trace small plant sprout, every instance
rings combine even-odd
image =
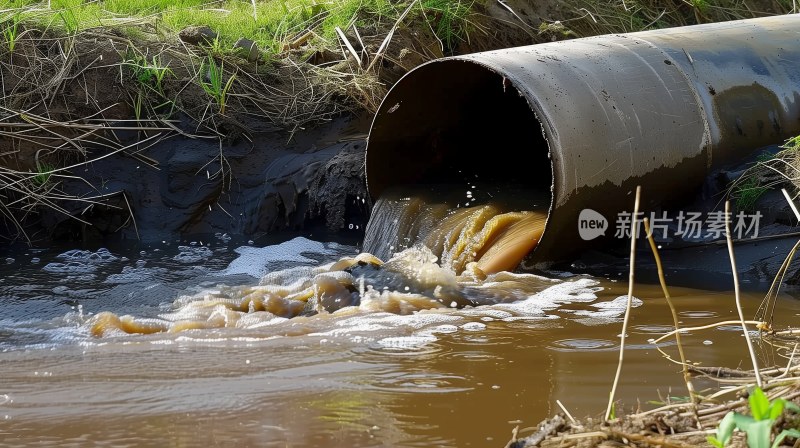
[[[218,65],[213,57],[209,55],[206,61],[201,65],[200,74],[200,83],[205,92],[214,99],[219,107],[219,113],[224,115],[227,99],[227,95],[236,77],[235,74],[230,76],[226,82],[223,82],[224,72],[224,62]]]
[[[778,448],[786,437],[800,438],[800,432],[796,429],[786,429],[782,431],[771,441],[773,427],[786,408],[796,412],[800,412],[800,407],[791,402],[784,399],[777,399],[770,401],[759,387],[755,387],[748,397],[751,416],[744,415],[733,411],[729,412],[721,421],[715,435],[707,438],[708,442],[718,448],[723,448],[729,443],[735,430],[745,431],[747,438],[747,445],[751,448]]]
[[[163,96],[163,81],[168,74],[174,76],[174,72],[169,68],[168,64],[164,65],[158,55],[152,57],[150,63],[144,55],[134,53],[129,51],[124,64],[131,68],[133,77],[142,87],[154,89],[158,93]]]
[[[37,187],[43,187],[48,184],[53,171],[55,168],[54,166],[47,163],[41,163],[37,165],[37,172],[31,179],[32,183]]]
[[[3,29],[3,34],[8,46],[9,52],[13,53],[15,49],[18,40],[20,36],[19,30],[20,16],[19,12],[15,13],[17,14],[12,15],[5,25],[6,25]]]

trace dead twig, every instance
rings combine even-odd
[[[741,304],[741,298],[739,281],[731,235],[730,222],[730,201],[726,201],[725,208],[725,219],[726,237],[731,265],[734,284],[735,301],[736,307],[741,323],[753,367],[756,380],[757,387],[763,387],[763,383],[759,371],[758,363],[756,357],[749,332],[747,328]]]
[[[623,363],[627,328],[630,316],[633,293],[635,265],[635,255],[636,241],[638,226],[638,216],[641,192],[641,187],[637,186],[635,195],[634,210],[631,221],[630,237],[631,241],[630,257],[629,280],[626,309],[623,321],[620,346],[619,360],[614,380],[610,394],[608,406],[604,418],[608,421],[612,413],[614,399],[621,373]]]

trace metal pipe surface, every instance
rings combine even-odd
[[[460,179],[470,176],[514,180],[552,193],[546,229],[529,262],[558,260],[584,248],[611,240],[616,213],[632,209],[632,192],[641,184],[644,211],[664,208],[697,190],[711,170],[750,155],[755,150],[800,134],[800,14],[586,38],[507,49],[434,60],[411,71],[391,89],[374,118],[367,147],[366,171],[369,193],[376,199],[390,185]],[[578,233],[578,214],[587,207],[608,218],[610,231],[594,240],[585,242]]]

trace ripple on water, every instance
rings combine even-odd
[[[654,334],[659,335],[668,333],[674,330],[674,327],[667,325],[646,324],[644,325],[636,325],[632,327],[633,333],[646,334]]]
[[[467,379],[461,376],[444,374],[432,372],[391,372],[393,373],[384,374],[376,384],[377,387],[395,390],[400,389],[411,389],[415,392],[445,392],[464,391],[472,388],[464,386],[468,383]]]
[[[571,338],[573,339],[565,339],[554,341],[547,347],[557,351],[563,351],[567,352],[578,351],[584,352],[589,351],[610,351],[615,350],[617,346],[615,342],[607,340],[595,339]]]
[[[718,318],[719,314],[713,311],[695,310],[690,310],[688,311],[681,311],[677,314],[681,317],[692,319]]]

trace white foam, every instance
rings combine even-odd
[[[70,261],[65,263],[57,262],[53,262],[49,263],[42,268],[44,271],[52,273],[79,274],[86,274],[95,272],[98,268],[94,264],[78,261]]]
[[[86,274],[96,272],[98,265],[104,264],[120,260],[106,248],[101,248],[94,252],[87,250],[71,250],[63,253],[56,256],[57,259],[66,260],[63,262],[53,262],[49,263],[42,268],[44,271],[52,273],[75,274]]]
[[[434,342],[438,339],[433,336],[401,336],[397,337],[389,337],[378,340],[377,344],[384,348],[401,349],[405,349],[418,348],[430,343]]]
[[[107,248],[101,248],[94,252],[86,250],[70,250],[56,256],[56,258],[73,261],[96,263],[106,263],[118,260],[118,257],[114,256]]]
[[[576,303],[585,303],[597,300],[597,292],[601,291],[602,287],[596,286],[600,283],[596,280],[583,278],[578,280],[560,283],[549,287],[521,301],[507,304],[500,304],[492,306],[495,309],[504,310],[516,314],[525,314],[530,316],[543,315],[546,310],[558,309],[562,305]]]
[[[454,333],[458,331],[458,327],[454,325],[451,325],[448,324],[444,325],[440,325],[429,330],[429,333],[432,334],[438,333],[445,334]]]
[[[469,322],[461,326],[461,328],[467,331],[481,331],[485,329],[486,325],[482,323],[478,322]]]
[[[593,307],[604,310],[620,310],[624,311],[627,307],[627,296],[620,296],[610,301],[601,302],[590,305]],[[643,301],[640,299],[632,296],[631,300],[631,304],[632,308],[638,307],[642,305]]]
[[[334,249],[327,248],[323,243],[300,237],[275,245],[260,248],[248,246],[243,246],[233,250],[241,256],[231,262],[227,268],[220,273],[224,275],[245,274],[259,278],[268,272],[270,263],[281,262],[293,262],[313,264],[317,264],[318,262],[301,254],[302,253],[314,253],[324,255],[335,255],[339,252]]]
[[[580,316],[589,316],[590,318],[599,319],[613,320],[619,318],[624,314],[627,307],[627,296],[620,296],[612,300],[601,302],[590,305],[592,307],[597,308],[597,311],[587,310],[578,310],[574,311],[574,314]],[[634,308],[641,306],[643,302],[642,300],[632,296],[631,307]]]

